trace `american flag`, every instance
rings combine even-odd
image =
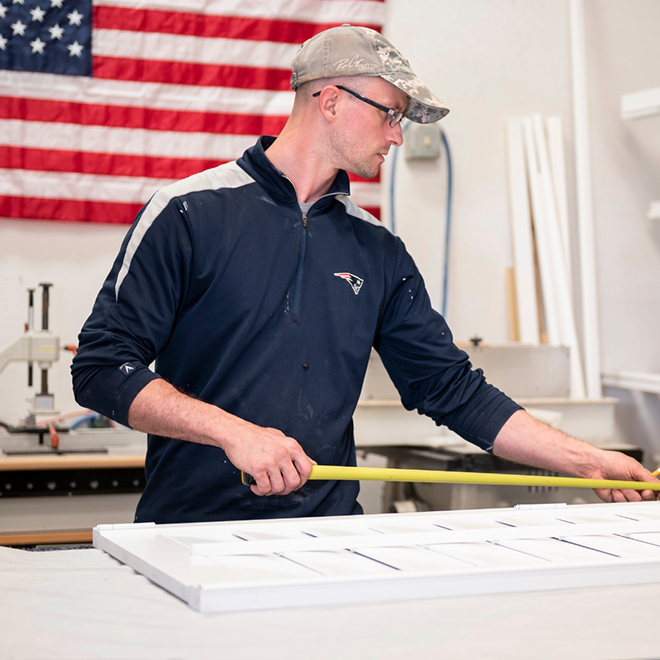
[[[262,134],[278,135],[292,106],[289,64],[300,43],[320,31],[346,23],[382,29],[385,11],[384,0],[93,0],[0,0],[0,217],[49,220],[130,223],[141,206],[163,185],[240,156]],[[380,193],[378,179],[368,181],[352,176],[352,199],[379,217]]]

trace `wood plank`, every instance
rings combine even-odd
[[[507,316],[508,320],[508,335],[509,341],[516,342],[520,342],[519,308],[518,308],[515,267],[509,267],[505,269],[506,287]]]
[[[91,454],[87,455],[19,456],[0,458],[0,472],[7,471],[74,469],[89,469],[134,468],[144,467],[145,456],[140,454],[136,455],[105,455]]]
[[[0,546],[34,545],[47,544],[61,544],[92,543],[93,533],[91,529],[84,529],[82,530],[58,530],[0,533]]]

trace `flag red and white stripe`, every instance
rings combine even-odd
[[[139,209],[160,186],[236,158],[262,134],[278,134],[285,122],[294,97],[289,87],[290,61],[301,42],[326,28],[348,23],[381,29],[384,19],[384,0],[122,0],[94,0],[92,41],[93,77],[0,70],[0,217],[51,220],[130,223]],[[353,201],[378,216],[380,203],[379,182],[352,177]]]

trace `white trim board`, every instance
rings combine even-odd
[[[525,147],[527,172],[532,206],[533,225],[535,230],[545,323],[550,345],[555,346],[561,346],[561,332],[558,318],[559,314],[557,302],[556,287],[549,236],[547,234],[547,210],[543,201],[542,183],[538,150],[534,137],[534,131],[531,117],[525,117],[522,121],[524,143]]]
[[[223,612],[360,603],[655,582],[660,582],[660,502],[497,509],[340,517],[161,525],[102,525],[94,529],[94,544],[201,612]]]
[[[623,95],[621,99],[621,113],[622,119],[627,120],[649,116],[660,112],[660,87],[650,89],[627,94]]]
[[[568,199],[566,183],[565,160],[563,141],[563,132],[561,118],[557,116],[545,118],[545,123],[548,145],[548,151],[552,174],[552,179],[559,224],[566,271],[570,290],[573,290],[573,277],[572,254],[568,205]]]
[[[660,374],[626,371],[613,374],[603,374],[602,379],[603,385],[628,390],[649,393],[660,394]]]
[[[507,155],[512,234],[517,305],[520,335],[520,341],[525,344],[538,345],[540,340],[539,333],[538,314],[534,260],[534,251],[530,205],[525,168],[525,156],[521,120],[509,117],[505,122],[507,145]]]
[[[570,348],[569,358],[571,363],[571,398],[584,399],[586,395],[583,375],[581,358],[572,306],[572,292],[571,283],[568,277],[567,256],[564,250],[560,218],[558,213],[547,144],[540,115],[534,115],[531,119],[539,168],[540,202],[543,206],[543,241],[548,243],[541,247],[549,252],[549,258],[552,265],[553,292],[556,297],[555,301],[560,337],[560,344]]]

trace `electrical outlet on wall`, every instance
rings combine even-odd
[[[412,123],[408,128],[404,141],[405,155],[406,160],[425,159],[437,159],[440,155],[440,127],[435,124],[422,124]]]

